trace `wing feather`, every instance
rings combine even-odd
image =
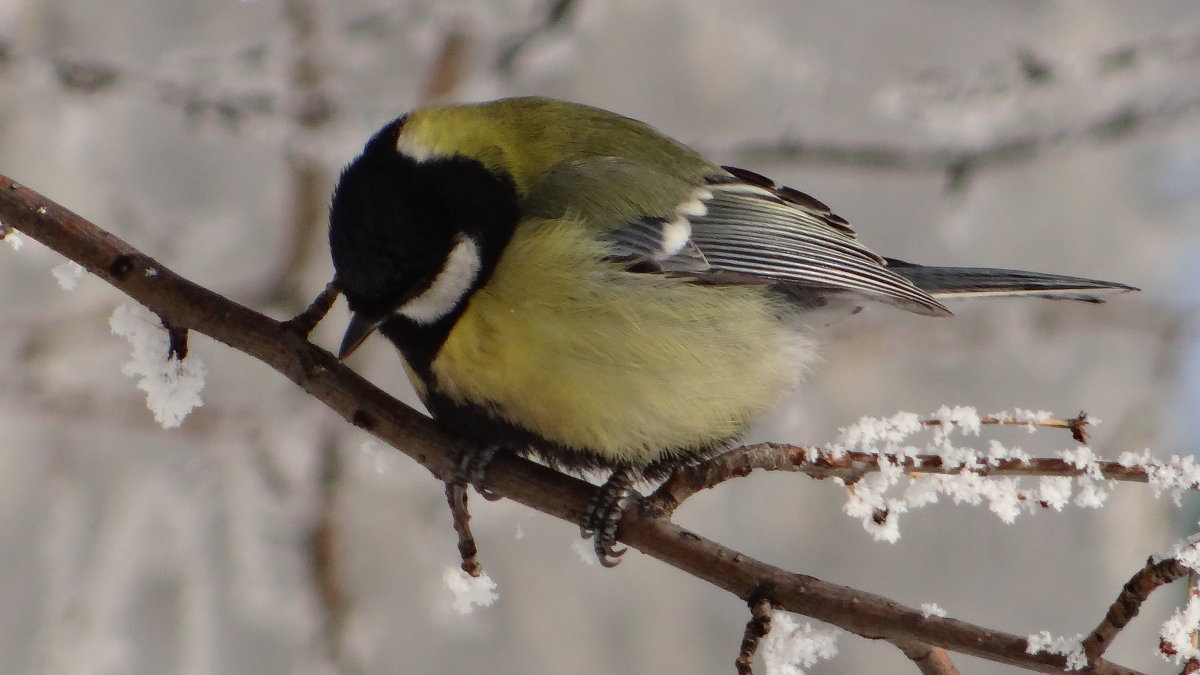
[[[888,262],[861,244],[849,224],[816,199],[795,189],[779,186],[759,174],[731,167],[712,167],[711,177],[702,182],[672,173],[669,169],[618,157],[577,157],[553,167],[522,204],[527,216],[546,218],[572,217],[597,232],[613,259],[628,263],[631,270],[687,276],[701,283],[757,283],[863,293],[919,313],[947,316],[950,312],[932,296],[889,267]]]
[[[706,213],[691,217],[692,239],[714,270],[752,274],[791,283],[867,293],[925,314],[944,315],[950,313],[941,303],[887,266],[887,262],[861,244],[845,221],[830,212],[823,204],[803,193],[787,188],[777,188],[768,179],[753,173],[727,168],[731,175],[710,181],[711,197],[705,201]]]

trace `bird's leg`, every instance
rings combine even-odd
[[[476,446],[462,443],[455,454],[457,465],[455,472],[448,484],[458,486],[474,485],[479,493],[486,499],[490,501],[499,500],[499,496],[485,489],[482,485],[488,466],[497,455],[506,449],[505,446],[499,445]]]
[[[456,451],[456,461],[457,467],[452,477],[446,481],[445,493],[453,520],[453,524],[459,540],[458,546],[462,562],[461,568],[473,577],[479,577],[482,573],[482,567],[478,561],[478,550],[469,525],[470,518],[467,495],[469,485],[474,484],[481,495],[490,500],[500,499],[497,495],[479,486],[492,459],[505,448],[496,444],[482,447],[463,444]]]
[[[586,538],[594,537],[594,549],[601,564],[606,567],[612,567],[620,563],[617,559],[625,553],[627,549],[615,549],[617,527],[626,501],[632,493],[634,484],[641,476],[641,472],[638,468],[627,466],[618,469],[612,473],[605,483],[597,489],[589,503],[581,524],[581,537]]]

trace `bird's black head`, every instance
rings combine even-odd
[[[355,316],[341,348],[343,358],[378,326],[396,323],[384,332],[404,350],[412,345],[400,344],[410,332],[418,342],[440,342],[462,311],[467,297],[488,279],[517,222],[517,195],[509,177],[494,174],[474,159],[460,156],[416,160],[397,151],[396,140],[405,118],[400,118],[380,130],[367,144],[362,154],[342,171],[330,208],[330,244],[337,282]]]

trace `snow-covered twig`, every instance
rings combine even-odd
[[[913,477],[927,474],[960,475],[964,472],[981,477],[1032,476],[1050,478],[1098,477],[1107,480],[1148,483],[1165,482],[1190,474],[1191,469],[1170,460],[1128,464],[1118,461],[1099,461],[1083,466],[1062,457],[988,459],[986,453],[981,453],[978,462],[973,465],[949,462],[942,456],[931,454],[895,454],[860,451],[837,451],[772,443],[760,443],[741,447],[694,466],[677,471],[645,500],[647,511],[669,515],[691,495],[734,478],[745,476],[755,469],[804,473],[813,478],[838,480],[852,486],[865,476],[891,468]],[[1188,478],[1176,487],[1191,490],[1198,488],[1195,479]],[[1015,496],[1020,501],[1029,501],[1032,492]]]

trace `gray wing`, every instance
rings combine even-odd
[[[949,310],[906,278],[889,269],[887,261],[862,245],[847,222],[814,198],[791,188],[775,186],[770,180],[755,173],[726,166],[729,176],[710,180],[711,197],[703,202],[708,210],[702,215],[690,218],[692,240],[715,270],[760,276],[809,287],[862,293],[918,313],[939,316],[950,314]]]
[[[613,259],[629,262],[631,270],[688,276],[703,284],[778,284],[799,297],[816,297],[832,292],[863,294],[917,313],[938,316],[950,315],[949,310],[907,278],[890,269],[887,261],[860,244],[849,224],[816,199],[754,173],[730,167],[713,167],[713,175],[701,184],[640,162],[615,157],[592,157],[567,161],[555,167],[525,202],[526,214],[550,218],[571,214],[593,228],[609,248]]]
[[[943,316],[951,314],[947,308],[907,278],[890,269],[887,261],[862,245],[847,222],[818,200],[791,188],[779,187],[763,176],[733,167],[722,167],[727,173],[709,179],[707,185],[694,193],[695,200],[670,217],[643,218],[607,233],[616,257],[634,257],[665,273],[686,274],[706,283],[780,283],[806,296],[833,291],[860,293],[923,315]],[[687,246],[678,246],[683,228],[687,228]]]

